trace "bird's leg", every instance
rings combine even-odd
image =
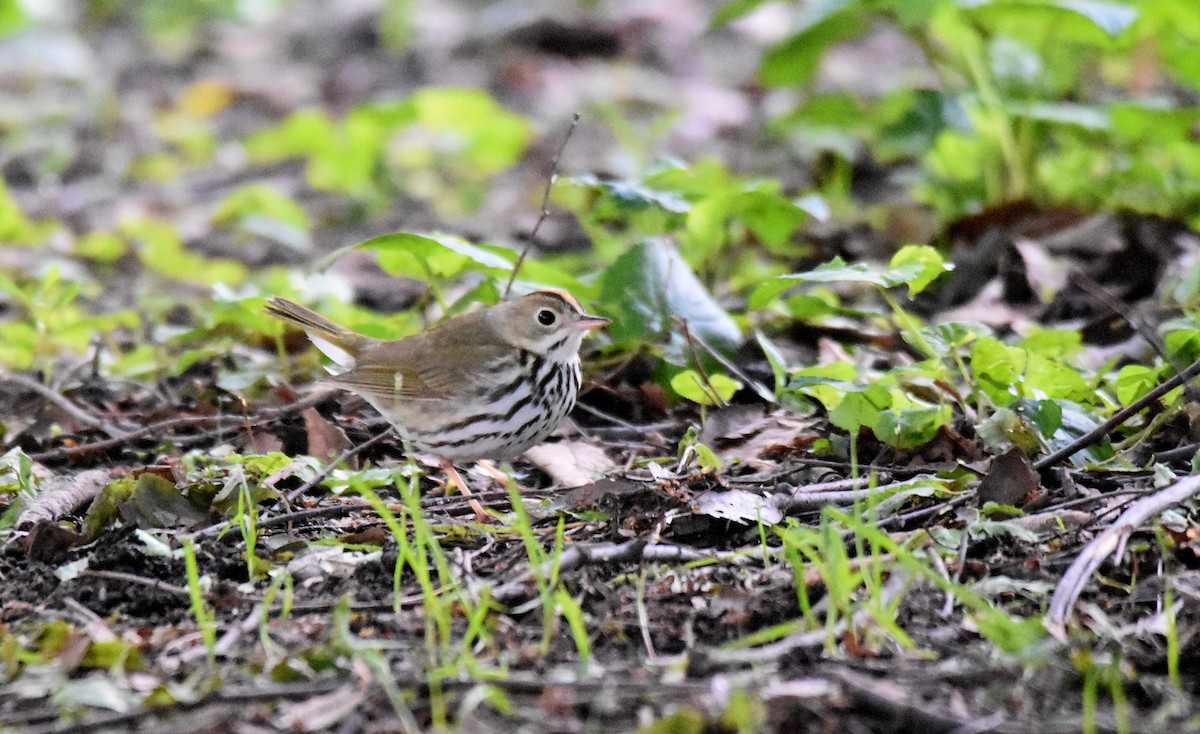
[[[452,482],[467,499],[469,505],[474,512],[478,521],[491,523],[491,517],[487,514],[482,506],[473,496],[470,489],[457,470],[449,461],[442,459],[441,463],[448,480]]]
[[[475,464],[479,469],[497,482],[502,487],[506,487],[510,477],[494,465],[491,461],[485,460],[480,460]]]

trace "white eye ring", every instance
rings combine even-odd
[[[552,326],[555,322],[557,318],[555,313],[549,309],[541,309],[537,315],[537,319],[540,324],[544,326]]]

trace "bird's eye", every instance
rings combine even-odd
[[[537,321],[544,326],[550,326],[554,324],[556,320],[556,315],[552,310],[546,309],[541,309],[537,315]]]

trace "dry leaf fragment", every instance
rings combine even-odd
[[[332,424],[313,408],[308,408],[303,413],[308,440],[307,453],[312,456],[328,460],[333,459],[352,446],[351,442],[343,431],[338,427]]]
[[[553,443],[543,443],[528,450],[525,454],[526,458],[544,471],[562,486],[570,488],[581,487],[590,483],[616,468],[614,464],[600,447],[583,441],[562,441]]]
[[[1023,451],[1016,446],[993,460],[987,474],[978,488],[978,496],[981,503],[993,502],[998,504],[1020,506],[1026,503],[1036,495],[1040,485],[1040,477]]]

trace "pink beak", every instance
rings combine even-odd
[[[602,328],[610,324],[611,320],[608,318],[584,314],[572,325],[576,328],[584,330],[594,330]]]

